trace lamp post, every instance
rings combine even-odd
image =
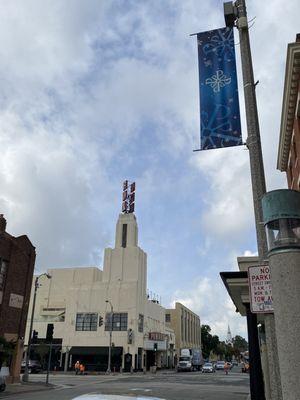
[[[42,276],[46,276],[49,280],[52,277],[47,273],[43,273],[35,278],[34,293],[33,302],[32,307],[31,318],[27,348],[25,366],[25,370],[22,378],[24,382],[28,382],[29,372],[28,368],[29,364],[29,359],[30,355],[32,338],[33,324],[34,315],[36,299],[37,290],[39,286],[39,280]]]
[[[112,338],[113,320],[113,308],[112,303],[108,300],[104,301],[109,304],[111,308],[111,316],[110,320],[109,341],[109,349],[108,360],[108,364],[107,371],[106,371],[108,374],[111,373],[111,356],[112,342]]]
[[[244,91],[247,131],[248,135],[246,143],[249,151],[251,179],[257,241],[258,255],[260,264],[264,264],[268,257],[268,252],[266,235],[263,223],[263,216],[261,200],[266,192],[266,187],[264,171],[258,114],[256,98],[256,84],[254,78],[246,6],[246,0],[237,0],[234,2],[224,2],[224,11],[226,26],[236,26],[239,32],[241,59]],[[265,393],[261,362],[259,354],[257,327],[257,315],[251,312],[249,304],[246,305],[247,317],[249,339],[249,349],[251,369],[250,370],[250,385],[251,399],[256,400],[265,399]],[[271,392],[271,400],[281,400],[281,393],[279,364],[275,331],[275,323],[273,314],[265,314],[264,319],[266,334],[266,341],[268,352],[268,358],[269,376],[265,376],[266,393]]]
[[[300,312],[299,291],[300,285],[300,194],[298,191],[287,189],[281,189],[268,192],[263,196],[262,203],[264,222],[267,234],[269,255],[269,262],[271,278],[275,321],[275,328],[277,340],[281,383],[283,400],[300,399],[299,375],[296,367],[299,363],[300,346],[299,337],[300,322],[299,318]]]

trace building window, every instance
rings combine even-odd
[[[4,287],[5,279],[7,271],[7,267],[8,263],[0,258],[0,291],[3,291]]]
[[[125,248],[126,248],[127,242],[127,224],[123,224],[122,227],[122,247]]]
[[[106,314],[105,331],[111,331],[109,330],[116,331],[127,331],[128,319],[128,314],[126,313],[116,313],[110,314],[112,313],[108,313]],[[112,328],[111,330],[111,326],[112,324]]]
[[[144,324],[144,316],[141,314],[139,314],[138,325],[138,330],[139,332],[143,332]]]
[[[76,331],[97,331],[97,327],[98,315],[97,313],[78,313],[76,316]]]
[[[165,314],[165,322],[171,322],[171,315],[169,314]]]

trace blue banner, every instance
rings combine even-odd
[[[241,145],[242,143],[237,78],[233,28],[222,28],[220,29],[199,33],[197,34],[199,71],[200,101],[201,137],[201,150]]]

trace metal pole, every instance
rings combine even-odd
[[[237,22],[239,33],[243,80],[247,128],[247,139],[246,143],[249,150],[252,188],[255,218],[258,252],[259,258],[261,262],[267,260],[267,254],[268,254],[266,237],[263,220],[261,200],[266,191],[266,187],[260,135],[256,97],[251,53],[247,18],[245,0],[238,0],[236,4],[238,11],[238,18]]]
[[[50,384],[49,383],[49,374],[51,366],[51,362],[52,350],[52,343],[50,343],[49,357],[48,360],[47,372],[46,379],[46,385]]]
[[[258,117],[255,88],[256,86],[254,79],[247,16],[245,0],[237,0],[235,4],[238,16],[237,21],[237,25],[239,32],[242,69],[244,88],[244,93],[248,136],[246,144],[249,150],[251,177],[257,239],[259,261],[263,263],[268,257],[267,243],[263,220],[261,200],[266,191],[265,179]],[[266,337],[268,349],[269,375],[270,382],[268,382],[268,377],[265,376],[266,384],[270,385],[272,396],[272,400],[278,400],[282,398],[281,393],[280,381],[279,364],[276,341],[275,331],[274,314],[266,314],[265,319]]]
[[[109,339],[109,346],[108,363],[108,367],[106,372],[109,374],[111,373],[111,358],[112,342],[112,338],[113,320],[113,307],[110,301],[108,300],[105,301],[110,304],[111,310],[110,326]]]
[[[30,357],[31,346],[32,342],[32,338],[33,324],[35,308],[37,290],[39,286],[39,278],[43,276],[45,276],[49,279],[51,279],[51,276],[47,273],[43,273],[35,278],[34,293],[32,308],[31,318],[30,325],[28,342],[26,354],[25,365],[25,370],[22,379],[24,382],[28,382],[29,378],[29,370],[28,366]]]
[[[27,352],[26,350],[25,370],[22,379],[24,382],[28,382],[29,378],[29,370],[28,368],[30,356],[31,346],[32,339],[33,323],[35,307],[37,290],[38,286],[38,281],[39,277],[37,276],[35,279],[35,284],[34,295],[33,300],[31,317],[29,334],[28,341]]]

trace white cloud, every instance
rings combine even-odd
[[[258,256],[258,252],[256,251],[257,252],[253,252],[250,250],[245,250],[243,254],[244,257],[251,257]]]
[[[239,237],[241,232],[245,232],[249,231],[253,224],[252,197],[250,182],[248,159],[248,152],[240,147],[237,149],[228,149],[204,152],[197,157],[192,159],[192,164],[201,171],[204,176],[209,189],[205,194],[205,200],[206,206],[201,217],[206,231],[210,234],[220,239],[230,236],[234,243]]]
[[[206,281],[186,293],[179,291],[176,295],[200,311],[200,315],[221,333],[231,317],[235,321],[231,331],[242,331],[235,313],[220,306],[219,292],[222,300],[228,297],[221,283],[214,287],[216,270],[226,265],[229,270],[236,268],[235,256],[252,246],[239,243],[245,237],[255,237],[249,169],[248,152],[242,148],[211,151],[191,154],[198,142],[199,112],[196,39],[188,34],[223,26],[223,5],[197,1],[137,2],[124,6],[111,1],[45,0],[12,0],[1,5],[0,26],[0,77],[1,81],[0,106],[0,212],[6,214],[9,232],[16,234],[27,233],[37,248],[37,267],[65,265],[100,264],[103,248],[113,242],[114,226],[119,208],[119,188],[123,178],[137,178],[137,219],[148,222],[148,226],[140,226],[140,230],[147,231],[145,249],[157,263],[167,260],[164,265],[149,266],[149,270],[162,270],[161,281],[167,281],[172,274],[182,274],[182,269],[173,270],[174,260],[182,260],[183,256],[172,240],[180,232],[180,246],[192,256],[191,233],[197,235],[194,259],[189,260],[189,275],[198,276],[199,255],[204,265],[212,261],[208,258],[214,253],[213,267],[206,270]],[[257,90],[267,180],[270,188],[284,186],[285,176],[275,172],[285,57],[287,43],[294,40],[298,27],[298,1],[292,0],[285,6],[285,20],[290,22],[282,24],[282,3],[278,0],[272,1],[272,7],[258,0],[248,3],[249,17],[257,16],[251,34],[255,77],[260,80]],[[173,225],[174,214],[184,218]],[[153,278],[151,284],[154,291],[159,283]],[[191,199],[198,203],[195,208],[190,207]],[[240,99],[243,114],[243,96],[241,92]],[[243,115],[243,132],[245,132],[245,119]],[[199,227],[200,215],[203,229]]]
[[[206,278],[199,278],[195,284],[191,284],[188,290],[177,290],[175,293],[171,303],[171,307],[174,307],[175,302],[180,302],[200,316],[201,324],[208,324],[212,329],[212,334],[217,334],[223,341],[226,337],[228,325],[230,325],[232,336],[239,335],[246,337],[246,319],[235,312],[235,308],[222,283],[219,276],[214,279]]]

